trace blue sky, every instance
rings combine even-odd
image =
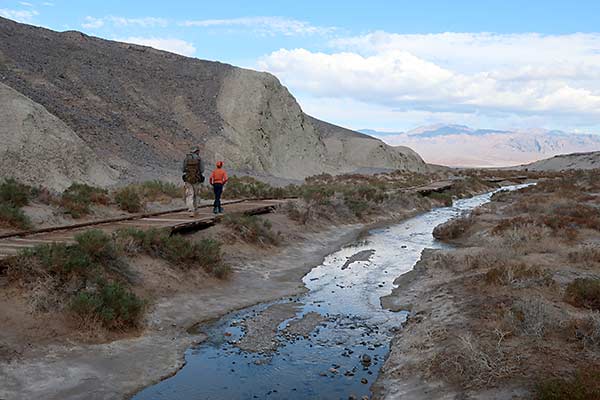
[[[449,123],[504,129],[541,127],[579,132],[600,132],[600,1],[594,1],[354,1],[131,1],[76,1],[56,0],[0,1],[0,15],[61,31],[75,29],[94,36],[149,45],[189,56],[225,62],[274,73],[291,90],[307,113],[354,129],[369,128],[392,131],[401,131],[428,124]]]

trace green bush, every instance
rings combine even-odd
[[[568,285],[565,293],[565,301],[577,307],[586,308],[596,310],[600,310],[600,279],[579,278],[576,279]]]
[[[0,203],[5,204],[11,206],[15,208],[19,208],[24,206],[28,204],[30,199],[31,193],[31,189],[29,186],[18,183],[15,179],[9,178],[0,184]]]
[[[426,196],[430,198],[443,203],[445,207],[451,207],[453,204],[453,199],[451,194],[447,193],[432,192]]]
[[[32,226],[30,219],[27,216],[21,209],[8,204],[0,204],[0,225],[21,229],[21,230],[30,229]]]
[[[594,368],[586,371],[579,371],[574,377],[569,379],[559,378],[549,379],[542,382],[537,385],[535,399],[538,400],[596,400],[600,399],[600,369]]]
[[[335,190],[329,186],[306,186],[305,184],[302,188],[301,198],[302,197],[306,203],[314,203],[318,205],[329,205],[331,202],[335,194]]]
[[[115,200],[121,210],[126,211],[132,213],[136,213],[141,211],[143,207],[142,201],[137,191],[132,186],[128,186],[117,190],[115,194]]]
[[[84,184],[74,183],[66,190],[63,193],[60,200],[60,204],[65,210],[69,214],[74,218],[79,218],[90,213],[90,204],[100,204],[107,205],[109,202],[108,194],[106,190],[94,187]]]
[[[346,196],[344,202],[350,211],[356,216],[360,218],[364,216],[370,207],[369,203],[363,199],[350,197]]]
[[[105,262],[114,260],[118,258],[118,255],[111,237],[101,230],[89,230],[75,236],[75,240],[80,250],[87,255],[93,260],[97,262]]]
[[[183,196],[182,187],[170,182],[167,182],[158,180],[144,181],[140,186],[142,193],[142,197],[150,201],[155,201],[159,199],[163,196],[174,198],[179,198]]]
[[[145,305],[145,301],[141,299],[132,292],[116,282],[111,283],[101,282],[97,292],[79,292],[72,300],[70,306],[71,310],[84,321],[96,318],[100,320],[103,326],[109,329],[125,329],[139,327],[142,318]]]
[[[144,252],[153,257],[165,259],[172,264],[187,269],[200,268],[221,278],[226,276],[229,269],[223,262],[221,252],[221,243],[212,239],[203,239],[199,241],[191,241],[179,235],[171,236],[163,230],[153,229],[146,231],[129,228],[117,231],[115,235],[117,246],[130,254],[138,252]]]
[[[252,243],[268,244],[273,245],[278,245],[280,242],[279,236],[272,231],[272,226],[270,221],[253,216],[248,216],[231,214],[224,217],[224,221],[225,225],[231,228],[233,232],[247,242]]]
[[[115,273],[124,277],[131,278],[128,270],[120,258],[110,237],[100,230],[89,230],[75,237],[76,244],[54,243],[40,245],[22,252],[22,256],[33,258],[37,261],[44,271],[57,275],[62,280],[67,282],[73,274],[87,280],[99,277],[102,271]]]

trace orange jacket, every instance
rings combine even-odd
[[[225,170],[221,168],[216,168],[218,169],[213,170],[210,176],[209,181],[210,184],[224,184],[227,182],[228,178],[227,174]]]

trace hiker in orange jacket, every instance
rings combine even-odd
[[[209,178],[209,182],[213,187],[215,198],[213,208],[213,213],[223,213],[223,209],[221,205],[221,196],[223,191],[224,185],[228,182],[228,177],[226,172],[223,168],[223,161],[217,161],[216,165],[216,169],[213,170]]]

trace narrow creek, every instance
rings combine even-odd
[[[186,365],[174,376],[143,390],[133,397],[137,400],[180,399],[335,399],[361,398],[372,395],[370,388],[386,358],[394,332],[401,328],[407,317],[407,312],[391,312],[381,307],[379,298],[392,292],[394,278],[411,270],[425,248],[442,248],[446,246],[433,238],[432,231],[439,224],[489,201],[493,192],[457,201],[451,207],[438,208],[389,227],[371,231],[364,240],[345,247],[327,257],[322,264],[312,269],[302,280],[309,291],[301,296],[259,305],[226,315],[215,322],[199,328],[209,336],[208,340],[188,350],[185,355]],[[512,191],[525,185],[503,187]]]

